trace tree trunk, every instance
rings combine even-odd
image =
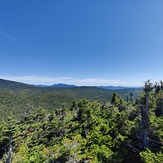
[[[148,114],[149,110],[148,105],[148,98],[149,96],[147,91],[146,93],[146,104],[145,108],[142,108],[142,142],[143,148],[147,148],[148,146]]]
[[[9,145],[8,150],[7,156],[6,159],[6,163],[11,163],[12,149],[12,136],[10,135]]]

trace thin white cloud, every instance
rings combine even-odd
[[[159,66],[152,67],[143,71],[143,72],[147,73],[146,72],[150,73],[149,72],[151,73],[152,70],[152,72],[157,70],[158,68],[160,70],[161,67],[163,67],[163,63],[162,65],[157,65]]]
[[[14,38],[5,32],[1,30],[0,29],[0,33],[7,38],[16,43],[18,43],[18,41]]]
[[[46,85],[50,85],[59,83],[74,84],[78,86],[107,86],[111,85],[116,86],[139,86],[142,84],[138,83],[135,83],[131,82],[131,83],[121,80],[114,80],[99,78],[90,78],[80,79],[76,79],[69,77],[57,77],[59,78],[52,77],[48,77],[30,76],[2,76],[1,74],[0,78],[8,80],[16,81],[29,84],[35,84],[40,85],[38,84]]]
[[[104,85],[102,86],[115,85],[126,85],[127,83],[125,81],[117,80],[104,79],[100,78],[87,78],[85,79],[71,79],[71,82],[76,83],[79,85],[83,85],[96,86],[100,86]]]

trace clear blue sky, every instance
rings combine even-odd
[[[154,82],[163,79],[163,0],[73,0],[1,0],[0,2],[0,78],[8,79],[33,84],[45,84],[64,83],[80,85],[121,85],[132,86],[141,85],[150,78]]]

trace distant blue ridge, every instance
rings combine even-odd
[[[61,88],[73,88],[78,87],[80,86],[66,84],[62,83],[57,83],[59,84],[54,84],[50,86],[46,85],[35,85],[38,87],[42,88],[46,87]],[[135,86],[131,87],[129,87],[125,86],[127,87],[121,86],[95,86],[95,87],[109,90],[119,90],[131,88],[142,88],[140,87],[133,87]]]

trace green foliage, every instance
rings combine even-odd
[[[64,160],[64,162],[69,161],[75,162],[76,161],[101,162],[121,162],[127,153],[125,146],[125,142],[127,138],[129,130],[127,120],[128,122],[127,115],[129,114],[124,111],[119,112],[118,107],[113,107],[111,108],[105,107],[97,101],[91,102],[84,100],[74,102],[71,109],[63,108],[58,109],[53,112],[51,112],[41,109],[35,112],[31,111],[31,113],[25,113],[23,117],[19,120],[15,120],[12,115],[8,117],[8,123],[4,127],[7,129],[0,131],[2,145],[1,150],[3,154],[3,161],[7,156],[4,149],[8,147],[9,138],[12,134],[12,144],[13,146],[12,161],[15,162],[49,162],[53,161],[60,162]],[[76,112],[74,117],[74,111]]]
[[[161,151],[156,153],[151,152],[149,149],[146,149],[146,151],[141,152],[140,155],[142,159],[145,163],[162,163],[163,161],[163,153]]]
[[[93,163],[116,163],[133,162],[134,158],[138,162],[152,163],[156,162],[160,163],[163,162],[163,151],[162,147],[163,141],[163,131],[162,126],[163,122],[163,118],[161,114],[157,114],[157,109],[161,108],[162,91],[149,93],[149,139],[152,137],[155,143],[155,145],[140,151],[135,154],[126,148],[128,143],[132,145],[136,145],[140,144],[139,136],[141,132],[141,128],[140,124],[141,120],[141,109],[146,105],[145,94],[140,95],[135,101],[133,100],[124,101],[122,97],[116,93],[113,94],[111,102],[107,101],[103,102],[95,101],[90,101],[86,99],[74,101],[70,107],[66,101],[66,96],[62,96],[63,103],[58,100],[59,105],[54,109],[50,108],[56,104],[55,97],[50,93],[44,92],[44,95],[37,90],[40,93],[28,94],[15,94],[15,92],[1,92],[1,106],[11,107],[11,105],[15,106],[20,102],[23,109],[20,112],[21,116],[14,117],[15,114],[9,114],[9,109],[7,112],[6,121],[0,121],[0,162],[5,162],[8,155],[8,150],[11,144],[12,146],[11,157],[13,163],[36,163],[49,163],[56,162],[60,163],[65,162],[73,162],[80,163],[84,162]],[[25,105],[27,101],[29,105]],[[48,108],[45,110],[40,108]],[[140,155],[141,161],[139,158]]]
[[[31,111],[37,110],[41,108],[43,108],[47,110],[52,110],[57,109],[62,107],[66,107],[68,108],[71,106],[72,102],[77,100],[86,98],[87,99],[91,101],[95,101],[96,100],[100,102],[106,101],[110,101],[112,96],[112,92],[111,90],[107,90],[95,87],[88,87],[66,88],[55,88],[51,87],[41,88],[35,86],[4,80],[0,79],[0,118],[4,120],[7,120],[8,112],[12,112],[14,116],[20,117],[27,109],[29,106]],[[133,89],[129,89],[119,90],[115,91],[118,92],[124,98],[132,92],[136,97],[141,91],[141,89],[135,89],[137,88]]]

